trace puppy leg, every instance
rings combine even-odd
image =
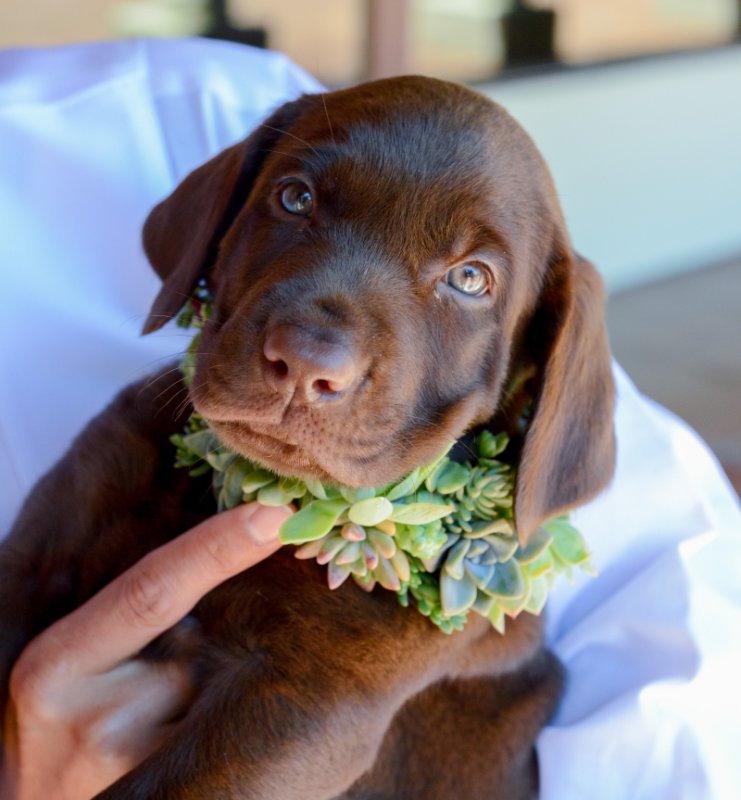
[[[388,592],[367,594],[351,584],[329,593],[317,566],[282,551],[210,593],[195,609],[205,641],[200,695],[162,749],[100,796],[107,800],[224,798],[230,800],[322,800],[343,795],[361,776],[387,760],[377,756],[397,712],[408,700],[446,677],[504,674],[539,652],[540,619],[524,615],[513,622],[505,638],[493,631],[485,620],[472,621],[464,632],[447,637],[421,616],[401,607]],[[459,696],[441,693],[431,709],[429,726],[442,725],[449,713],[461,714],[472,752],[482,751],[478,736],[495,743],[499,725],[511,727],[503,698],[517,695],[514,678],[498,692],[498,683],[453,683]],[[423,746],[430,733],[412,728],[399,728],[403,769],[421,775],[419,764],[429,765]],[[546,713],[532,714],[532,731],[522,722],[523,733],[511,733],[513,745],[529,755],[535,733]],[[391,797],[408,798],[402,776],[390,776]],[[483,777],[505,782],[507,771],[502,765]],[[399,719],[417,716],[416,705]],[[455,725],[448,734],[454,742]],[[451,761],[451,774],[459,768]],[[432,797],[446,797],[443,790]]]
[[[408,702],[396,716],[386,736],[373,769],[356,783],[340,800],[405,800],[412,798],[443,800],[458,797],[468,800],[532,800],[537,796],[538,782],[534,744],[536,736],[555,711],[563,682],[561,663],[547,651],[542,652],[519,670],[497,677],[442,682],[432,686]]]
[[[199,694],[188,713],[161,750],[101,795],[107,800],[225,798],[284,800],[326,800],[345,790],[372,765],[392,717],[408,698],[458,666],[451,655],[476,639],[476,630],[450,639],[421,616],[399,606],[392,594],[377,591],[372,597],[351,584],[329,593],[322,570],[309,562],[296,560],[290,550],[281,552],[211,592],[195,609],[205,641]]]

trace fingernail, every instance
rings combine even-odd
[[[261,546],[277,542],[280,527],[285,520],[291,516],[293,510],[287,506],[274,507],[264,506],[256,502],[243,507],[245,516],[244,521],[245,532],[252,541]]]

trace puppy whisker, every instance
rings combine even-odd
[[[141,312],[139,313],[130,315],[123,320],[124,323],[152,318],[159,318],[167,320],[171,320],[175,318],[177,314],[170,314],[166,313],[158,314],[153,314],[145,312]]]
[[[325,96],[324,92],[320,96],[322,101],[331,136],[334,144],[336,145],[337,143],[334,133],[331,121],[329,116]]]
[[[187,387],[183,386],[176,391],[172,397],[168,398],[166,402],[161,405],[161,409],[166,409],[168,405],[169,405],[184,392],[188,392]],[[156,403],[162,396],[166,394],[171,387],[169,385],[156,395],[153,401]]]
[[[288,131],[283,130],[279,128],[264,123],[260,126],[269,129],[281,134],[289,137],[308,147],[317,155],[320,155],[317,149],[311,145],[311,143],[304,139]]]
[[[279,154],[284,156],[288,158],[292,158],[299,161],[299,162],[303,163],[303,159],[299,156],[294,154],[287,153],[281,150],[274,148],[266,148],[263,152],[270,152]]]
[[[191,400],[190,390],[186,387],[184,387],[185,393],[185,397],[180,401],[175,409],[175,413],[176,417],[183,414]]]
[[[144,392],[148,390],[161,380],[176,372],[180,369],[178,365],[176,365],[171,368],[162,372],[156,374],[147,379],[143,385],[138,389],[137,397],[140,398]],[[160,359],[155,359],[149,362],[146,366],[150,366],[166,358],[170,358],[172,356],[167,356]]]

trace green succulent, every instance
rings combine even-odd
[[[191,341],[181,360],[180,368],[187,385],[191,385],[195,371],[195,355],[200,339],[202,329],[210,317],[212,309],[212,303],[205,284],[202,280],[196,288],[192,297],[188,299],[176,318],[176,324],[180,327],[187,329],[193,327],[198,331]]]
[[[183,432],[172,437],[176,450],[176,466],[188,469],[193,476],[211,472],[219,511],[253,500],[270,507],[292,503],[299,509],[280,527],[281,542],[297,546],[296,557],[326,564],[329,588],[334,590],[350,578],[367,592],[379,585],[396,593],[403,606],[412,600],[417,609],[447,634],[462,629],[471,611],[485,617],[502,633],[506,616],[515,617],[524,610],[539,615],[555,577],[578,566],[590,571],[589,556],[580,533],[563,516],[544,523],[523,547],[519,542],[512,518],[515,471],[497,458],[508,446],[508,436],[484,430],[474,439],[472,461],[462,464],[443,454],[432,462],[415,469],[398,482],[379,488],[356,488],[323,484],[319,481],[280,477],[228,449],[220,442],[200,415],[194,412]],[[191,382],[198,336],[210,313],[207,291],[202,286],[195,298],[187,303],[177,321],[181,325],[199,330],[183,359],[184,381]]]

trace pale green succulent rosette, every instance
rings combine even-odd
[[[282,525],[279,536],[284,544],[297,545],[296,556],[327,566],[329,587],[334,590],[350,578],[367,592],[377,585],[396,593],[404,606],[413,598],[416,608],[446,633],[461,629],[472,611],[487,618],[496,629],[503,633],[506,616],[515,617],[524,610],[539,615],[555,578],[561,574],[570,575],[575,566],[591,571],[588,552],[580,534],[563,516],[544,523],[521,547],[512,521],[514,470],[496,458],[508,447],[508,436],[484,431],[475,438],[471,463],[457,463],[444,454],[431,463],[416,469],[398,482],[379,488],[355,488],[325,485],[319,481],[280,477],[225,448],[198,414],[193,414],[184,432],[171,438],[177,449],[176,466],[188,468],[193,476],[211,471],[219,511],[253,500],[270,507],[293,503],[299,510]],[[210,309],[203,295],[185,306],[178,323],[202,327]],[[184,359],[183,370],[186,382],[192,378],[195,339]]]

